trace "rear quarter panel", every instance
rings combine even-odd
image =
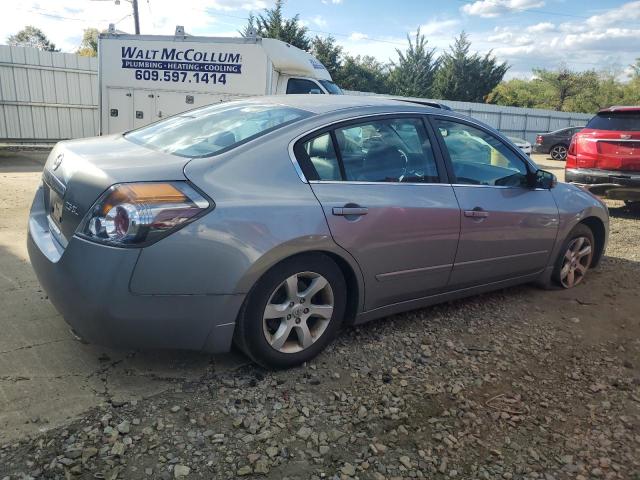
[[[218,156],[192,160],[185,168],[186,177],[215,202],[215,208],[202,218],[142,251],[131,282],[131,291],[142,294],[238,294],[247,293],[264,272],[280,261],[293,255],[307,251],[325,251],[340,256],[352,267],[361,283],[361,275],[355,261],[333,241],[321,207],[308,184],[299,178],[288,153],[289,134],[277,131]]]

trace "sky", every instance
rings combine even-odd
[[[492,51],[498,59],[512,65],[506,77],[531,78],[531,68],[556,68],[563,64],[574,70],[601,69],[614,70],[622,79],[636,57],[640,57],[640,1],[590,0],[353,0],[288,0],[285,5],[286,16],[300,15],[300,22],[308,28],[311,35],[332,35],[347,53],[354,55],[372,55],[384,63],[398,59],[396,49],[403,50],[407,45],[407,35],[414,35],[419,27],[428,40],[428,45],[439,53],[447,50],[455,37],[463,30],[469,34],[473,50],[483,53]],[[3,12],[0,18],[0,43],[6,43],[6,37],[28,24],[40,27],[61,51],[73,52],[79,47],[83,28],[94,27],[105,30],[113,22],[119,30],[134,32],[131,5],[127,0],[97,0],[2,0]],[[173,34],[176,25],[184,25],[187,32],[194,35],[237,36],[251,11],[256,14],[273,5],[273,0],[138,0],[142,34]]]

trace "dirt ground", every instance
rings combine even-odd
[[[80,343],[71,336],[67,325],[50,304],[40,287],[29,263],[26,248],[26,232],[28,213],[34,193],[38,185],[47,152],[18,153],[0,150],[0,442],[45,430],[62,424],[90,408],[113,400],[117,402],[140,399],[164,390],[174,382],[197,379],[214,363],[218,369],[234,368],[245,363],[245,358],[235,354],[216,357],[187,352],[153,352],[132,356],[126,352],[119,352]]]
[[[74,341],[40,289],[28,263],[24,243],[26,214],[42,168],[36,160],[0,157],[0,387],[0,479],[29,478],[255,478],[387,478],[640,479],[640,219],[618,203],[610,203],[611,233],[608,250],[600,268],[590,272],[584,283],[571,291],[543,291],[529,285],[394,316],[343,332],[327,351],[306,366],[286,372],[269,372],[247,364],[236,354],[214,357],[184,353],[117,353]],[[538,164],[560,175],[562,164],[536,157]]]

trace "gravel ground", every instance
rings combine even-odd
[[[313,362],[295,370],[274,372],[247,365],[221,374],[211,368],[195,381],[175,381],[171,390],[141,401],[104,403],[70,424],[21,441],[0,446],[0,479],[46,478],[163,479],[177,478],[368,479],[421,478],[500,479],[640,479],[640,326],[638,290],[640,279],[640,221],[618,204],[611,203],[612,227],[607,256],[578,288],[568,291],[546,291],[524,286],[399,315],[344,331],[328,350]],[[120,361],[106,361],[101,374],[106,376]]]

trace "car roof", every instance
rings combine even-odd
[[[255,97],[255,100],[264,103],[270,103],[298,108],[304,110],[317,114],[323,114],[346,109],[352,109],[364,107],[384,107],[395,108],[399,107],[415,109],[417,111],[423,111],[427,110],[433,113],[437,112],[446,107],[440,107],[434,103],[432,107],[430,102],[411,102],[384,97],[371,95],[330,95],[289,94],[260,97]]]
[[[598,113],[615,112],[640,112],[640,106],[611,106],[611,107],[600,109]]]

